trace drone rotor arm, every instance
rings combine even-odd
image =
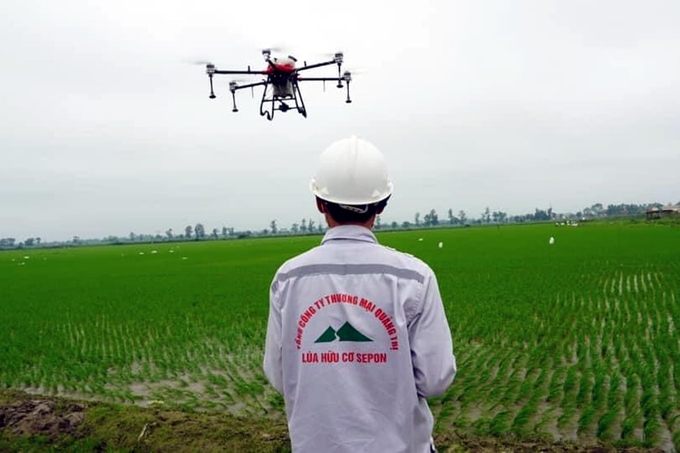
[[[307,81],[342,81],[346,80],[344,78],[332,77],[299,77],[296,79],[300,82]]]
[[[265,75],[268,74],[264,71],[260,71],[240,70],[214,70],[213,74],[232,75]]]
[[[336,64],[336,60],[330,60],[332,61],[328,61],[309,65],[308,65],[303,66],[295,69],[298,71],[306,70]]]
[[[265,81],[259,81],[261,82],[252,83],[241,85],[237,85],[233,87],[229,87],[231,91],[235,91],[246,88],[250,88],[267,84],[269,82]]]

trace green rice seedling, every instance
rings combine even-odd
[[[616,407],[612,407],[601,416],[597,423],[597,430],[596,434],[597,438],[607,441],[615,439],[612,431],[614,423],[619,415],[620,410]]]
[[[647,446],[651,447],[655,445],[659,438],[659,433],[661,429],[661,425],[656,417],[645,417],[643,424],[643,443]]]
[[[596,375],[594,383],[592,390],[591,400],[591,404],[597,409],[601,409],[606,402],[607,388],[606,388],[608,379],[607,372],[604,368],[600,368],[596,370]]]
[[[591,374],[588,372],[582,372],[579,382],[579,388],[578,392],[576,396],[576,406],[582,409],[589,405],[591,401],[591,386],[592,388]]]
[[[570,425],[574,418],[576,414],[576,408],[573,406],[565,406],[562,414],[558,417],[557,424],[560,429],[564,430]]]
[[[636,429],[642,425],[642,417],[641,413],[637,412],[628,413],[622,422],[621,427],[621,439],[630,443],[634,443],[634,441],[638,440],[636,437]]]
[[[497,436],[505,434],[510,430],[510,422],[512,415],[509,411],[501,411],[495,415],[489,424],[488,433],[492,435]]]
[[[607,407],[612,408],[616,407],[621,404],[623,399],[621,385],[622,387],[622,381],[621,376],[618,372],[614,372],[611,376],[607,398]]]
[[[553,371],[548,389],[548,394],[546,398],[546,401],[551,404],[559,402],[563,394],[565,385],[565,377],[567,373],[566,369],[562,367],[554,371]]]
[[[632,412],[636,410],[639,406],[639,402],[641,393],[640,386],[640,381],[638,377],[633,373],[628,379],[626,385],[626,393],[624,397],[624,405],[627,412]]]
[[[587,435],[591,432],[592,428],[592,424],[596,416],[597,412],[596,408],[589,406],[582,410],[582,412],[580,417],[578,421],[578,426],[577,431],[579,435]]]
[[[510,427],[510,431],[520,436],[526,436],[529,427],[532,419],[537,412],[537,402],[534,400],[530,401],[518,411],[514,418]]]

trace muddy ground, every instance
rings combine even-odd
[[[290,447],[286,427],[283,422],[246,419],[220,414],[192,413],[155,408],[144,408],[34,395],[13,391],[0,391],[0,452],[77,451],[160,452],[290,452]],[[509,439],[462,437],[453,432],[438,435],[436,441],[440,452],[585,452],[599,453],[619,451],[623,452],[662,451],[640,448],[618,449],[612,446],[561,444],[555,444],[542,441],[522,442]]]

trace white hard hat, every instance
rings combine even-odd
[[[393,186],[389,178],[387,165],[383,155],[373,144],[355,136],[335,141],[321,153],[318,170],[310,182],[310,189],[318,197],[329,202],[346,205],[365,205],[375,203],[386,199],[392,194]]]

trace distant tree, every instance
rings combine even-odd
[[[35,240],[37,245],[40,245],[41,241],[41,238],[40,237],[36,237]]]
[[[194,233],[197,240],[202,239],[205,237],[205,230],[204,226],[200,223],[197,223],[194,228]]]
[[[213,228],[211,235],[212,238],[214,239],[218,239],[218,234],[219,232],[217,228]]]
[[[381,223],[381,219],[379,215],[377,217],[376,215],[375,228],[376,229],[380,229],[382,227]]]
[[[300,227],[300,231],[303,233],[307,232],[306,219],[303,218],[301,221]]]
[[[453,214],[453,212],[451,208],[449,208],[447,214],[448,214],[449,224],[452,225],[454,224],[454,220],[455,218]]]
[[[225,238],[226,238],[228,234],[228,230],[226,226],[223,226],[222,229],[222,237]]]
[[[393,229],[397,229],[399,225],[398,226],[398,222],[394,221],[391,224],[391,228]]]
[[[466,214],[464,210],[460,210],[458,214],[458,218],[460,219],[461,224],[465,224],[467,219],[467,218]]]
[[[169,228],[165,233],[168,239],[173,239],[173,229],[171,228]]]
[[[433,226],[435,226],[439,224],[439,221],[438,216],[435,210],[436,209],[431,209],[430,214],[429,212],[430,220],[430,224]]]
[[[536,208],[532,218],[529,218],[529,220],[538,221],[544,221],[551,220],[552,218],[552,208],[548,209],[549,210],[544,210]]]
[[[405,221],[403,222],[402,223],[402,228],[409,228],[411,227],[411,223],[409,221]]]
[[[270,224],[270,229],[272,233],[273,234],[277,234],[278,230],[276,220],[272,220]]]
[[[481,220],[485,223],[490,223],[490,210],[487,206],[481,216]]]
[[[295,234],[297,234],[299,231],[299,225],[297,223],[293,223],[291,227],[291,231]]]
[[[596,203],[591,206],[592,213],[593,212],[596,217],[600,217],[604,215],[604,208],[602,204],[603,203]]]
[[[417,212],[414,219],[415,221],[415,225],[418,226],[420,225],[420,214],[421,213]]]
[[[314,224],[315,222],[311,219],[310,218],[308,224],[307,228],[310,233],[314,231]]]
[[[129,236],[130,240],[131,241],[135,241],[136,237],[135,233],[134,232],[130,232]]]
[[[15,242],[15,238],[1,238],[0,241],[0,248],[10,248],[14,247]]]
[[[193,233],[193,228],[191,225],[187,225],[185,228],[185,237],[188,239],[192,237]]]
[[[80,244],[81,242],[81,238],[78,236],[73,236],[72,242],[75,244]],[[134,233],[131,233],[131,237],[133,234]]]

